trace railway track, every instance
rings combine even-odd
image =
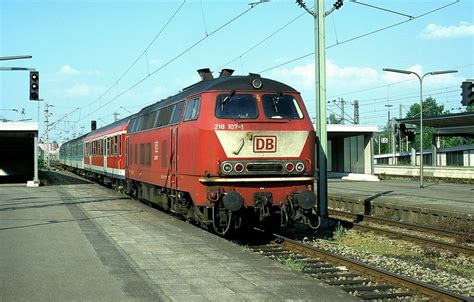
[[[329,210],[329,214],[333,216],[344,217],[351,220],[350,221],[338,219],[343,227],[361,231],[369,231],[385,235],[394,238],[401,239],[422,244],[457,252],[463,253],[467,255],[474,256],[474,248],[470,246],[447,242],[436,239],[409,234],[397,231],[359,223],[363,221],[383,225],[392,226],[403,229],[415,231],[432,234],[437,236],[446,237],[452,239],[461,238],[470,239],[465,234],[453,231],[439,229],[437,228],[400,222],[372,216],[356,214],[333,210]]]
[[[364,300],[386,300],[395,299],[416,300],[467,301],[472,301],[471,298],[404,276],[400,275],[327,251],[285,237],[277,234],[272,234],[273,238],[270,244],[251,246],[254,251],[265,256],[278,260],[291,258],[299,262],[303,265],[303,272],[329,285],[336,286]]]

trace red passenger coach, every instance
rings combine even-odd
[[[155,203],[167,210],[180,214],[222,235],[243,225],[276,224],[283,226],[294,221],[303,221],[313,227],[318,223],[315,208],[315,196],[313,192],[315,164],[314,158],[315,136],[312,124],[299,93],[285,84],[253,74],[246,76],[232,76],[232,70],[223,70],[219,78],[214,79],[208,70],[200,70],[202,81],[185,89],[180,93],[143,109],[131,118],[125,142],[127,157],[123,156],[124,150],[112,158],[101,155],[109,148],[108,138],[124,134],[126,123],[114,124],[86,138],[91,155],[86,158],[91,171],[103,171],[104,175],[121,175],[126,168],[126,191],[136,198]],[[115,166],[109,166],[111,160]]]
[[[88,134],[83,138],[84,148],[84,171],[91,177],[101,181],[107,184],[111,184],[118,187],[123,186],[125,182],[125,138],[129,120],[131,118],[126,118],[96,130]]]

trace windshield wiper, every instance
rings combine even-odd
[[[274,97],[272,97],[273,106],[276,113],[280,113],[278,111],[277,105],[280,99],[280,98],[283,94],[280,92],[278,96]]]
[[[224,105],[226,103],[231,100],[231,98],[235,95],[236,91],[234,90],[232,91],[231,92],[231,93],[222,100],[221,105],[221,111],[223,111]]]

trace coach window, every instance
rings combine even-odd
[[[175,124],[180,122],[181,120],[182,114],[184,107],[185,102],[183,101],[174,105],[174,108],[170,124]]]
[[[188,101],[188,103],[185,114],[185,118],[184,119],[185,121],[194,120],[198,118],[200,105],[200,97],[198,98],[192,99]]]
[[[118,145],[118,155],[121,156],[122,154],[122,138],[119,134],[117,137]]]
[[[248,94],[233,94],[236,92],[232,92],[227,94],[221,94],[217,97],[215,113],[217,118],[244,119],[253,119],[258,117],[258,112],[257,108],[256,99],[254,95]]]
[[[113,139],[113,152],[114,156],[117,156],[118,152],[118,141],[117,136],[114,136]]]
[[[264,112],[267,118],[274,119],[303,119],[303,114],[297,102],[293,96],[287,95],[278,95],[263,95],[263,106]]]

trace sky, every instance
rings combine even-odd
[[[29,119],[40,122],[40,137],[44,132],[44,105],[49,104],[50,140],[65,141],[90,130],[90,120],[97,120],[98,126],[102,127],[114,121],[114,112],[120,119],[150,104],[175,94],[184,88],[199,81],[197,69],[209,67],[217,77],[221,68],[232,68],[238,76],[254,73],[289,84],[301,93],[311,117],[315,117],[315,65],[314,18],[292,0],[275,0],[251,6],[257,0],[239,1],[178,0],[160,1],[65,0],[47,1],[0,0],[0,56],[31,55],[32,59],[8,61],[0,61],[0,67],[21,67],[34,68],[40,72],[40,102],[29,101],[29,73],[25,71],[0,71],[0,119],[14,120]],[[410,70],[421,74],[441,70],[458,70],[457,73],[424,77],[423,96],[434,98],[450,112],[461,112],[461,81],[474,78],[474,0],[363,0],[355,2],[345,0],[341,8],[325,17],[327,115],[334,113],[339,120],[342,115],[340,105],[344,100],[345,124],[353,121],[353,101],[359,100],[360,123],[382,127],[386,124],[389,110],[392,117],[404,116],[411,104],[419,102],[419,82],[415,75],[384,72],[383,67]],[[304,1],[311,11],[315,1]],[[327,11],[335,1],[325,1]]]

